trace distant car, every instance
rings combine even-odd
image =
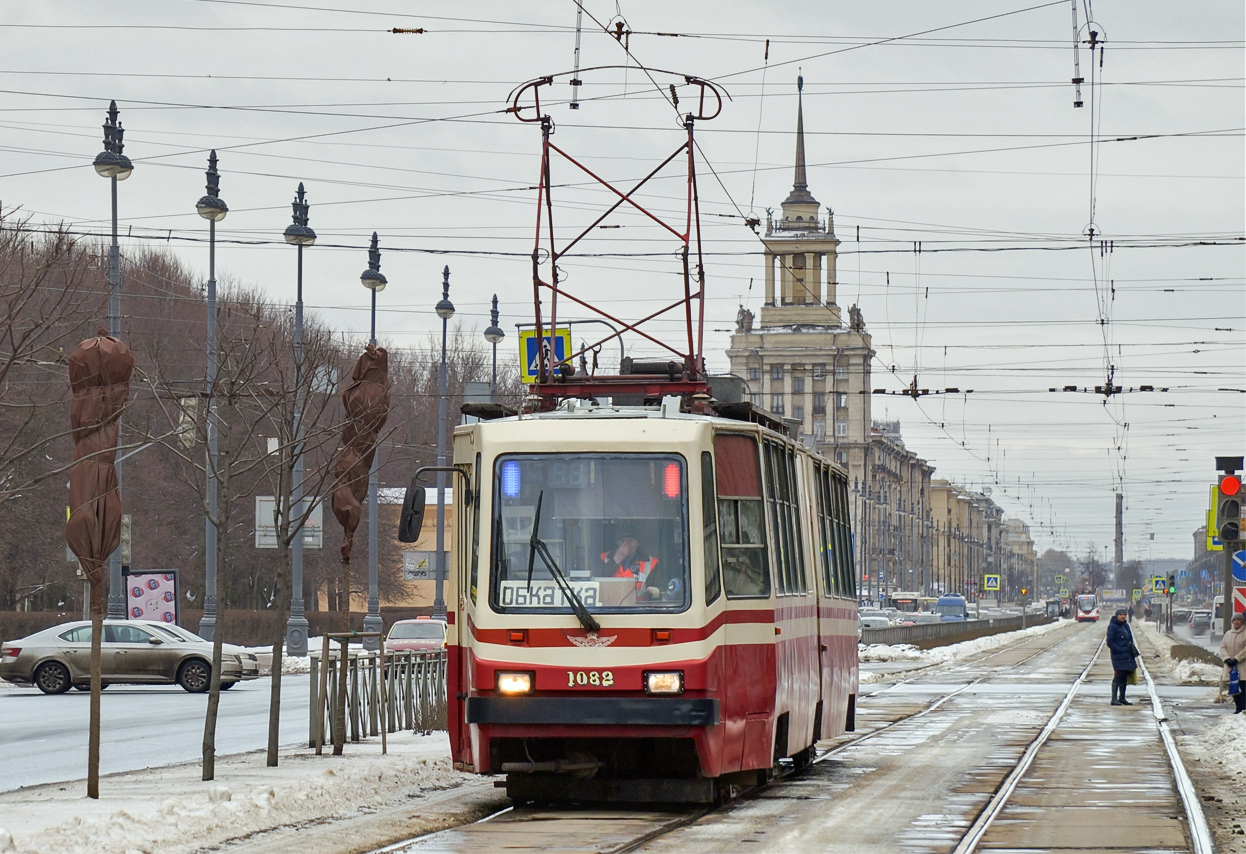
[[[386,639],[385,649],[393,651],[418,651],[441,650],[446,647],[447,625],[443,620],[427,618],[417,618],[397,621],[392,625]]]
[[[859,627],[863,629],[866,628],[889,628],[893,623],[884,615],[861,615],[859,618]]]
[[[258,657],[244,648],[233,644],[222,643],[222,656],[237,655],[241,668],[241,682],[260,678]],[[200,643],[212,644],[212,642],[181,626],[151,621],[131,621],[159,633],[164,633],[179,642]],[[232,688],[237,682],[222,682],[222,690]]]
[[[105,620],[101,654],[102,684],[177,684],[190,693],[202,693],[210,688],[212,646],[206,641],[175,640],[167,634],[156,632],[152,624],[120,620]],[[33,684],[46,694],[63,693],[73,687],[86,689],[90,682],[92,626],[90,621],[76,621],[58,625],[17,640],[7,641],[0,650],[0,678],[19,684]],[[221,679],[222,686],[231,685],[242,678],[242,664],[236,654],[223,655]]]
[[[1172,612],[1172,618],[1175,623],[1188,622],[1192,612],[1190,608],[1175,608]]]
[[[1195,610],[1191,612],[1188,624],[1192,633],[1197,634],[1211,631],[1211,610]]]
[[[909,615],[915,624],[936,623],[941,621],[940,615],[936,613],[923,611]]]

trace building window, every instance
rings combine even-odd
[[[845,365],[840,365],[835,367],[835,379],[848,379],[848,367]]]
[[[842,465],[848,465],[848,453],[845,451],[838,451],[837,454],[837,461]]]
[[[758,367],[753,367],[748,369],[748,379],[751,381],[761,380],[761,369]]]
[[[835,421],[835,435],[838,437],[844,437],[848,435],[848,423],[845,421]]]
[[[824,378],[826,373],[826,367],[824,363],[817,363],[812,365],[812,376],[816,379]]]
[[[771,411],[776,414],[783,414],[785,410],[784,403],[784,394],[772,394],[771,401]]]
[[[848,408],[848,397],[847,393],[836,393],[836,407],[841,408]]]
[[[815,392],[813,396],[813,412],[815,415],[820,414],[824,414],[826,409],[825,401],[826,397],[824,393],[819,393]]]
[[[826,430],[825,419],[815,417],[813,420],[813,434],[816,441],[820,442],[825,440],[826,436]]]
[[[784,376],[784,365],[772,365],[770,373],[771,379],[781,381]]]
[[[805,409],[803,405],[794,405],[793,410],[793,417],[798,420],[803,422],[805,415]]]
[[[762,408],[763,404],[763,393],[750,393],[750,403],[757,408]]]
[[[792,392],[798,394],[804,393],[805,389],[805,379],[802,377],[793,377],[792,382]]]

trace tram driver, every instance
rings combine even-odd
[[[634,578],[636,586],[636,598],[640,601],[650,601],[660,599],[664,591],[661,585],[660,573],[655,571],[659,562],[658,558],[650,556],[635,534],[625,531],[618,536],[614,550],[603,552],[601,556],[606,574],[616,578]]]

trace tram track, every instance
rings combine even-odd
[[[398,842],[375,850],[370,854],[401,854],[409,852],[473,850],[454,845],[450,837],[481,834],[493,835],[485,825],[497,822],[536,825],[590,822],[595,815],[605,822],[617,821],[621,811],[608,809],[578,808],[552,810],[544,807],[524,805],[519,807],[511,806],[484,817],[473,823]],[[804,768],[779,773],[765,784],[746,789],[726,804],[696,808],[675,814],[659,812],[630,811],[625,814],[651,824],[630,838],[605,844],[600,839],[586,845],[586,849],[605,854],[626,854],[643,848],[653,842],[691,825],[721,810],[729,810],[781,788],[800,776]],[[905,724],[931,714],[952,700],[979,685],[1025,665],[1040,655],[1052,652],[1055,647],[1043,646],[1013,662],[991,669],[913,713],[903,715],[817,754],[811,765],[827,760]],[[891,683],[890,688],[914,682],[929,675],[941,666],[937,665]],[[976,666],[1015,651],[1015,645],[991,652],[971,661]],[[1057,646],[1080,636],[1073,633],[1058,642]]]

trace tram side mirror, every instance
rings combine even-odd
[[[404,499],[398,534],[399,541],[405,543],[415,543],[419,537],[423,523],[423,519],[425,508],[425,488],[419,484],[417,476],[407,488]]]

